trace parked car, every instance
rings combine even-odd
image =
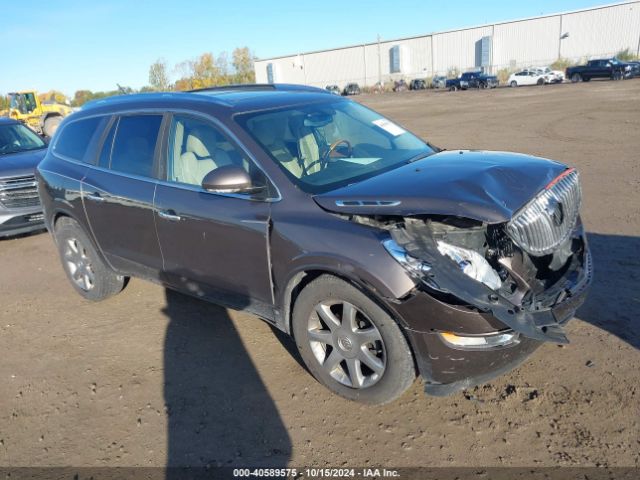
[[[447,77],[445,76],[434,76],[432,79],[431,84],[431,88],[437,89],[442,88],[446,88]]]
[[[546,75],[539,71],[535,70],[524,70],[516,73],[512,73],[509,77],[507,81],[509,86],[514,87],[536,85],[543,85],[546,83],[548,83]]]
[[[402,92],[408,90],[408,86],[404,79],[400,79],[400,80],[394,82],[393,89],[394,92]]]
[[[634,78],[640,77],[640,62],[638,61],[630,61],[632,62],[628,62],[628,63],[630,67],[630,72],[629,77]]]
[[[564,72],[557,70],[553,70],[548,66],[543,67],[538,67],[533,69],[536,73],[541,74],[545,76],[545,83],[551,83],[551,84],[564,82]]]
[[[422,90],[427,89],[427,84],[425,80],[423,79],[412,79],[409,85],[410,90]]]
[[[324,88],[328,91],[333,94],[337,95],[341,95],[341,91],[339,87],[338,86],[334,84],[335,85],[328,85]]]
[[[412,384],[417,371],[425,380],[427,393],[443,395],[484,382],[517,366],[544,342],[567,343],[564,326],[582,302],[591,277],[591,261],[579,212],[581,199],[578,172],[558,162],[520,154],[480,151],[443,151],[359,103],[334,96],[322,89],[288,85],[262,85],[184,92],[122,96],[91,103],[64,120],[36,174],[46,219],[72,287],[86,299],[102,300],[121,291],[130,276],[148,278],[189,295],[253,313],[292,336],[309,371],[334,393],[365,403],[385,403],[399,396]]]
[[[4,237],[44,229],[42,210],[38,195],[35,177],[35,168],[44,156],[47,146],[43,139],[23,124],[13,119],[0,117],[0,237]]]
[[[361,93],[361,89],[357,83],[348,83],[345,87],[342,92],[342,95],[347,96],[354,95],[358,95]]]
[[[446,80],[446,86],[450,91],[463,90],[470,88],[496,88],[499,83],[496,76],[490,76],[480,72],[466,72],[461,74],[458,78]]]
[[[566,70],[566,78],[568,78],[574,83],[582,81],[587,82],[595,78],[607,78],[615,80],[631,76],[632,67],[627,63],[614,58],[600,59],[589,60],[586,65],[569,67]]]

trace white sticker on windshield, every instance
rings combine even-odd
[[[359,164],[362,165],[368,165],[375,162],[380,160],[380,158],[365,158],[361,157],[359,158],[355,158],[349,157],[351,158],[340,158],[339,160],[341,161]]]
[[[398,136],[407,132],[399,126],[390,121],[386,119],[379,119],[372,121],[372,123],[390,134],[394,136]]]

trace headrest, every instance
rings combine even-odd
[[[188,135],[186,145],[186,151],[194,153],[198,157],[203,158],[210,157],[210,153],[200,138],[194,133]]]

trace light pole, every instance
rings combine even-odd
[[[380,41],[381,43],[381,38],[379,34],[377,36],[378,61],[378,82],[381,86],[382,85],[382,81],[381,80],[382,76],[381,59],[381,46]]]
[[[561,55],[561,50],[562,40],[563,40],[569,37],[569,33],[568,32],[564,32],[559,38],[558,58],[558,59],[562,58]]]

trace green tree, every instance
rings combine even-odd
[[[194,88],[203,88],[215,86],[221,84],[221,73],[219,68],[212,53],[204,53],[196,60],[191,63],[192,72],[193,72],[192,76]]]
[[[235,48],[232,54],[233,62],[233,66],[235,71],[234,80],[235,83],[255,83],[255,72],[254,67],[255,57],[249,49],[248,47]]]
[[[166,91],[171,90],[171,86],[169,78],[167,72],[167,67],[166,63],[163,59],[159,59],[151,65],[149,69],[149,83],[152,88],[157,91]]]

